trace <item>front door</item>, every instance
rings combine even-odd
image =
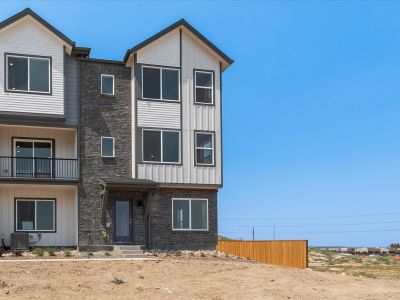
[[[133,244],[133,228],[132,199],[116,199],[114,206],[114,243],[127,244]]]

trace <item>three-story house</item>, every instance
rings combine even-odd
[[[5,55],[0,67],[0,231],[9,243],[13,233],[28,233],[31,245],[70,246],[133,244],[161,249],[214,248],[217,242],[217,192],[222,186],[222,73],[233,61],[184,20],[179,21],[130,49],[121,61],[89,58],[90,49],[78,46],[34,13],[28,9],[0,24],[0,52]]]

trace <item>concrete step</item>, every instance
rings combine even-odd
[[[121,250],[119,251],[132,250],[142,250],[146,247],[142,245],[122,245],[120,246],[115,246],[115,248]]]
[[[123,258],[146,258],[146,256],[142,254],[141,255],[137,254],[128,254],[123,256],[125,257]]]
[[[130,254],[134,255],[136,254],[143,255],[144,251],[142,250],[123,250],[121,251],[122,255],[132,255]]]

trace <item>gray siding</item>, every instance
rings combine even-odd
[[[70,56],[65,54],[65,116],[66,118],[65,123],[68,125],[78,125],[78,110],[79,96],[78,94],[79,90],[78,85],[79,87],[78,68],[78,61],[76,56]]]

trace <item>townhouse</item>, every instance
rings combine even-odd
[[[121,61],[90,58],[90,48],[80,47],[31,10],[25,10],[0,23],[0,231],[7,245],[26,240],[29,245],[81,247],[124,244],[143,245],[150,248],[165,249],[214,249],[217,242],[217,194],[222,185],[222,72],[234,62],[183,19],[128,50]]]

